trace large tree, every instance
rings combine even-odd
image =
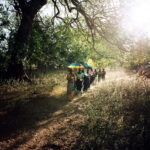
[[[74,24],[73,25],[72,27],[83,27],[88,31],[90,32],[92,41],[94,44],[94,38],[96,34],[100,34],[103,38],[110,42],[109,37],[109,33],[112,33],[107,30],[113,27],[111,25],[115,22],[111,22],[111,18],[114,14],[112,13],[113,9],[112,3],[110,3],[110,0],[96,1],[98,0],[50,0],[51,4],[54,6],[54,15],[52,19],[53,24],[56,18],[65,21],[61,14],[62,8],[63,7],[66,13],[72,13],[71,17],[69,16],[68,15],[69,20],[70,21],[66,23],[70,25]],[[8,77],[21,78],[24,74],[23,63],[23,59],[25,58],[28,48],[28,41],[30,33],[34,19],[37,14],[37,13],[42,7],[43,6],[47,4],[47,0],[14,0],[13,3],[14,7],[17,12],[17,14],[20,14],[20,19],[21,19],[19,27],[14,37],[14,42],[11,51],[11,57],[10,62],[8,66]],[[83,23],[83,19],[80,19],[83,17],[86,23]],[[81,23],[79,20],[82,20],[82,25]],[[93,43],[93,47],[94,49],[94,45]]]
[[[24,74],[23,64],[22,61],[25,57],[25,56],[27,49],[28,41],[34,18],[37,13],[41,8],[41,7],[47,3],[47,0],[15,0],[14,3],[14,7],[18,12],[21,16],[21,19],[19,27],[17,32],[14,37],[14,42],[13,46],[11,50],[11,56],[9,64],[7,73],[8,77],[19,78],[23,76]]]
[[[12,47],[11,48],[11,56],[9,64],[7,73],[8,77],[19,78],[20,78],[24,75],[23,62],[22,62],[25,57],[28,47],[28,41],[29,37],[32,27],[33,21],[38,11],[46,4],[47,4],[47,0],[14,0],[14,7],[17,12],[17,14],[20,14],[20,18],[21,18],[20,24],[18,30],[14,36],[14,42]],[[63,5],[67,5],[66,6],[70,13],[74,9],[78,12],[76,13],[80,12],[84,15],[86,16],[84,13],[80,4],[82,3],[77,0],[68,0],[60,1],[62,0],[56,1],[58,0],[52,0],[54,7],[55,11],[56,10],[53,18],[51,19],[54,20],[54,18],[61,18],[58,16],[60,12],[58,5],[58,2]]]

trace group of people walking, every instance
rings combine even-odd
[[[75,91],[84,92],[82,91],[87,91],[90,87],[90,86],[93,82],[97,83],[101,81],[101,80],[105,80],[105,77],[106,73],[105,69],[99,69],[98,72],[95,68],[95,70],[91,69],[89,71],[89,69],[85,71],[86,70],[81,70],[80,68],[76,74],[72,69],[69,69],[69,72],[67,76],[68,83],[67,86],[67,98],[68,100],[72,100],[73,97],[75,93]]]

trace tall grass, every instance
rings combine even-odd
[[[47,95],[51,96],[53,91],[56,95],[58,93],[54,92],[59,89],[59,94],[62,94],[63,90],[65,90],[60,87],[64,87],[66,90],[66,71],[62,70],[54,70],[52,71],[45,73],[47,74],[42,73],[38,73],[38,75],[32,77],[32,83],[29,83],[24,81],[14,80],[10,80],[2,81],[0,87],[0,107],[1,111],[11,109],[13,109],[19,105],[26,102],[27,101],[26,99],[30,100],[31,99],[36,96],[44,94],[49,94]],[[54,90],[55,88],[55,91]]]
[[[84,113],[87,119],[85,121],[80,130],[81,133],[78,146],[74,149],[79,149],[86,150],[90,149],[95,150],[140,150],[149,149],[150,135],[150,82],[145,81],[145,82],[132,79],[125,79],[127,80],[112,81],[101,83],[101,86],[94,95],[90,103],[87,107]]]
[[[33,90],[33,91],[38,89],[38,90],[43,88],[47,88],[47,89],[56,85],[59,85],[64,86],[66,83],[66,71],[62,70],[52,70],[54,71],[50,71],[46,73],[40,73],[42,72],[37,73],[31,77],[32,83],[29,83],[25,81],[14,80],[12,79],[4,81],[1,81],[0,90],[0,94],[5,94],[7,92],[12,92],[29,90]]]

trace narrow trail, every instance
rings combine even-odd
[[[30,149],[39,150],[71,150],[74,145],[75,145],[77,140],[80,133],[79,129],[81,124],[84,122],[85,116],[82,115],[84,109],[88,104],[93,97],[94,97],[94,93],[98,90],[100,86],[102,86],[108,82],[114,80],[131,80],[131,77],[130,77],[123,72],[119,73],[115,72],[111,73],[113,72],[107,74],[107,76],[106,81],[104,81],[98,84],[92,86],[87,92],[82,94],[75,97],[72,101],[68,102],[59,109],[55,111],[48,117],[46,115],[46,119],[37,122],[35,127],[29,130],[25,130],[18,134],[18,136],[12,137],[11,138],[6,140],[2,140],[0,143],[0,149],[3,150],[26,150]],[[66,101],[66,99],[64,95],[63,97],[59,98],[60,102],[62,101],[62,102]]]

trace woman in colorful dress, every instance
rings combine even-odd
[[[94,84],[97,84],[98,82],[98,72],[95,68],[94,73]]]
[[[82,90],[87,91],[88,89],[89,87],[90,89],[90,77],[89,70],[86,70],[88,71],[84,73],[84,89]]]
[[[79,68],[78,74],[77,72],[77,77],[76,84],[77,90],[82,92],[83,88],[83,82],[84,78],[84,74]]]
[[[67,100],[72,100],[75,93],[75,89],[74,91],[75,87],[75,77],[76,79],[75,75],[71,69],[70,69],[68,74],[67,75],[67,81],[68,79],[67,88]]]
[[[94,80],[94,73],[93,69],[90,69],[90,73],[89,71],[90,77],[90,84],[92,84]]]

